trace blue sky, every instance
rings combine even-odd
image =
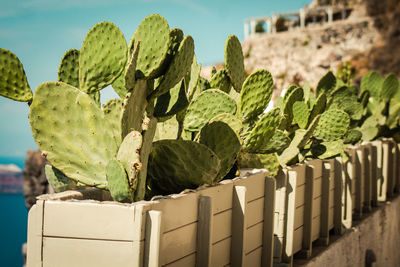
[[[56,80],[59,62],[64,52],[71,48],[79,49],[86,34],[92,26],[101,21],[110,21],[115,23],[129,40],[141,20],[148,15],[156,13],[160,14],[166,18],[171,28],[178,27],[182,29],[186,35],[192,35],[195,42],[195,51],[199,62],[204,66],[223,61],[225,40],[231,34],[235,34],[243,41],[243,20],[250,17],[267,16],[274,12],[296,10],[311,2],[310,0],[285,0],[275,1],[249,0],[245,1],[231,0],[81,0],[0,0],[0,47],[10,50],[18,56],[23,64],[27,75],[29,84],[33,90],[42,82]],[[0,97],[0,156],[24,156],[28,148],[37,149],[32,137],[28,120],[28,107],[26,103],[19,103]],[[109,89],[104,92],[105,98],[113,97],[114,93]]]

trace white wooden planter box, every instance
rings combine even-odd
[[[271,266],[273,246],[273,228],[275,189],[275,180],[267,177],[264,171],[248,177],[225,181],[216,186],[204,188],[193,192],[179,194],[152,201],[143,201],[131,204],[102,201],[108,199],[107,193],[97,190],[65,192],[41,197],[29,213],[27,266],[150,266]],[[96,200],[77,200],[75,199],[90,198]]]

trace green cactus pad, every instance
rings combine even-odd
[[[146,78],[151,79],[156,78],[162,75],[165,60],[167,59],[170,43],[170,31],[168,23],[161,15],[154,14],[144,18],[136,30],[130,42],[129,51],[133,51],[132,46],[138,42],[141,42],[141,51],[139,52],[137,64],[137,69],[141,71]]]
[[[50,165],[46,164],[45,169],[45,174],[50,186],[55,190],[53,191],[57,193],[62,192],[67,190],[71,190],[77,187],[77,183],[73,180],[64,175],[62,172]]]
[[[22,63],[19,60],[17,56],[8,50],[0,47],[0,95],[17,101],[28,102],[32,101],[32,92],[28,83]]]
[[[292,111],[293,109],[293,114],[294,122],[297,123],[300,128],[304,129],[307,127],[309,118],[310,112],[306,103],[302,101],[297,101],[293,104]]]
[[[130,187],[135,189],[137,184],[137,176],[142,167],[142,163],[140,162],[140,158],[139,153],[142,146],[143,139],[141,134],[137,131],[133,131],[126,135],[121,144],[118,151],[117,156],[117,160],[120,162],[128,176]]]
[[[331,94],[332,90],[334,90],[336,86],[336,78],[332,72],[330,70],[326,75],[322,77],[318,83],[316,90],[317,94],[318,95],[323,92],[329,95]]]
[[[234,89],[238,92],[240,92],[243,83],[246,77],[244,65],[244,59],[241,44],[238,38],[234,35],[230,35],[226,40],[225,49],[225,66],[232,83]]]
[[[324,159],[333,158],[340,155],[344,152],[344,148],[343,141],[341,140],[335,140],[337,141],[323,142],[311,148],[311,152],[314,158],[316,157],[320,159]]]
[[[258,116],[263,112],[268,105],[271,99],[273,90],[273,79],[270,73],[266,70],[259,70],[255,72],[248,76],[243,85],[242,89],[240,93],[240,111],[242,119],[245,122],[252,121],[256,120]]]
[[[114,159],[112,159],[107,166],[106,175],[108,184],[107,189],[109,190],[114,201],[123,202],[133,202],[133,195],[124,169],[121,163]]]
[[[189,105],[189,102],[186,95],[184,81],[182,80],[170,90],[164,94],[157,98],[154,112],[154,116],[158,118],[159,121],[164,120],[184,109]]]
[[[367,90],[366,90],[362,92],[359,97],[359,100],[363,107],[364,108],[366,107],[369,101],[370,96],[370,92]]]
[[[210,123],[203,127],[200,133],[199,143],[204,144],[214,152],[215,152],[220,160],[220,170],[217,176],[217,180],[221,179],[229,172],[233,165],[240,150],[241,146],[240,142],[236,133],[225,123],[220,121],[216,121]]]
[[[200,76],[198,84],[198,91],[201,92],[205,91],[206,90],[211,88],[211,86],[208,80]]]
[[[159,96],[165,93],[169,90],[185,77],[185,76],[190,70],[194,56],[194,42],[191,36],[186,36],[180,45],[178,50],[169,67],[167,71],[163,77],[158,87],[152,93],[149,97],[151,99]]]
[[[266,154],[268,154],[281,151],[288,147],[291,141],[289,137],[282,131],[280,130],[276,130],[276,131],[272,137],[266,145],[262,147],[261,148],[259,153]]]
[[[362,140],[365,141],[370,141],[372,140],[378,135],[379,131],[379,122],[378,124],[379,119],[374,116],[369,116],[364,122],[360,128],[360,130],[362,134]]]
[[[345,112],[341,110],[337,109],[329,109],[322,114],[317,127],[314,133],[314,137],[320,140],[327,141],[327,142],[331,141],[335,141],[343,137],[347,132],[350,125],[350,119],[349,115]]]
[[[175,116],[163,122],[158,122],[156,132],[154,137],[154,141],[170,139],[176,139],[178,138],[179,124]]]
[[[304,93],[302,88],[295,88],[297,89],[293,90],[291,94],[289,95],[284,103],[283,113],[286,117],[286,122],[284,126],[284,128],[288,128],[291,124],[293,119],[293,104],[297,101],[302,101]]]
[[[277,129],[281,122],[282,117],[280,115],[280,108],[275,108],[262,116],[257,122],[254,127],[249,134],[245,137],[243,148],[245,152],[256,153],[260,153],[261,150],[267,145]]]
[[[184,79],[189,80],[187,88],[188,99],[191,101],[193,98],[197,88],[198,82],[199,84],[201,68],[201,64],[197,64],[197,60],[195,55],[194,54],[193,61],[191,67],[190,74]]]
[[[352,120],[359,120],[362,118],[364,110],[362,104],[357,101],[357,99],[346,97],[347,98],[340,99],[338,102],[331,105],[329,109],[334,108],[340,109],[344,111],[349,115]]]
[[[361,140],[362,138],[362,134],[359,130],[355,129],[350,129],[344,137],[343,141],[345,145],[346,144],[355,144]]]
[[[398,102],[398,100],[394,98],[393,97],[390,101],[389,106],[389,110],[387,119],[386,124],[389,129],[394,129],[398,126],[398,122],[400,117],[400,102]]]
[[[79,50],[75,49],[69,49],[64,55],[61,61],[58,71],[58,81],[64,82],[77,88],[79,88],[79,54],[80,54]]]
[[[293,85],[291,85],[285,92],[284,96],[283,97],[283,101],[282,103],[286,102],[288,98],[292,93],[292,92],[298,88],[299,88],[299,86]]]
[[[210,84],[211,88],[217,88],[227,93],[229,93],[229,92],[231,88],[231,83],[228,73],[225,69],[221,69],[214,75],[212,77],[210,81]]]
[[[148,177],[150,180],[150,187],[162,193],[178,193],[183,190],[189,188],[195,188],[200,185],[205,184],[214,184],[220,169],[220,161],[215,153],[205,145],[190,141],[178,140],[161,140],[153,143],[153,148],[149,156],[148,169]]]
[[[399,89],[399,83],[398,79],[396,75],[392,73],[387,76],[383,82],[382,87],[380,91],[380,98],[386,101],[388,101],[396,94]]]
[[[130,57],[124,72],[124,81],[125,87],[124,85],[125,90],[130,91],[134,89],[136,81],[136,74],[135,76],[139,50],[140,52],[140,42],[138,42],[135,47]]]
[[[316,116],[323,113],[325,110],[326,106],[327,98],[325,93],[321,93],[316,100],[315,104],[314,104],[309,117],[309,122],[313,121]]]
[[[165,60],[164,64],[166,66],[163,68],[167,69],[172,60],[178,51],[180,44],[184,38],[184,34],[182,30],[178,28],[173,28],[170,32],[170,42],[166,60]]]
[[[375,71],[370,71],[362,77],[361,84],[361,91],[363,91],[368,90],[370,93],[372,97],[379,97],[381,88],[383,83],[383,79],[381,75]]]
[[[120,76],[124,69],[127,59],[127,48],[126,41],[123,34],[116,25],[110,22],[102,22],[97,24],[89,31],[84,40],[80,51],[79,62],[79,79],[80,89],[87,93],[91,93],[98,91],[111,84]]]
[[[190,103],[187,109],[186,115],[184,119],[184,129],[191,131],[199,131],[204,126],[214,117],[219,114],[226,113],[235,114],[237,107],[235,101],[229,97],[229,95],[217,89],[210,89],[203,92]]]
[[[40,150],[47,155],[47,159],[58,169],[70,178],[85,184],[98,187],[105,187],[107,183],[106,180],[106,167],[108,163],[116,154],[118,148],[113,137],[111,127],[108,123],[102,111],[89,96],[78,89],[62,82],[47,82],[38,86],[34,94],[34,100],[30,107],[30,114],[29,118],[32,130],[33,136]]]
[[[289,146],[284,150],[283,150],[282,154],[278,156],[278,158],[279,162],[282,166],[287,165],[291,162],[297,157],[300,152],[301,144],[304,143],[305,137],[306,136],[308,131],[303,129],[299,129],[295,131],[295,134],[293,139]]]
[[[122,110],[123,100],[121,99],[115,98],[117,99],[111,99],[106,102],[103,106],[102,108],[105,118],[108,122],[111,128],[112,133],[114,138],[117,145],[118,146],[120,145],[122,140],[121,137],[121,124]]]
[[[243,127],[241,120],[236,116],[232,114],[228,113],[221,113],[223,114],[219,114],[212,118],[209,123],[215,122],[216,121],[220,121],[225,123],[229,125],[234,132],[239,136],[240,132],[242,131]]]
[[[134,130],[138,131],[142,131],[142,123],[145,110],[147,106],[146,96],[148,92],[147,81],[143,80],[138,80],[135,85],[135,89],[125,97],[124,104],[122,109],[121,130],[121,140],[123,140],[127,134]]]

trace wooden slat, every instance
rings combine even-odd
[[[333,200],[331,200],[331,192],[333,193],[335,191],[330,190],[331,178],[330,166],[329,162],[324,161],[323,166],[323,174],[321,178],[322,182],[321,187],[322,187],[321,204],[320,224],[319,243],[325,245],[329,245],[329,209],[331,205],[331,201],[333,206]]]
[[[297,252],[301,251],[302,247],[303,233],[303,227],[297,228],[299,229],[294,230],[293,237],[294,242],[293,243],[293,254],[297,253]]]
[[[400,144],[395,143],[396,149],[396,158],[395,162],[396,170],[396,183],[395,190],[397,193],[400,192]]]
[[[160,264],[163,265],[168,264],[193,253],[196,252],[197,225],[196,222],[181,227],[169,232],[162,234],[161,241],[161,247]]]
[[[302,251],[302,255],[307,258],[311,257],[312,251],[312,238],[313,226],[312,222],[313,216],[313,192],[314,184],[313,171],[312,166],[305,165],[306,170],[305,181],[305,194],[304,215],[303,232]]]
[[[104,240],[80,239],[44,237],[43,242],[43,267],[72,267],[93,267],[126,266],[132,266],[132,259],[134,252],[132,248],[132,241],[116,241]],[[33,265],[37,267],[42,265]]]
[[[375,207],[378,205],[378,192],[377,187],[378,181],[377,152],[377,147],[375,146],[371,143],[369,143],[369,148],[370,156],[369,160],[370,170],[371,190],[371,205]]]
[[[145,242],[144,265],[146,267],[156,267],[160,266],[160,258],[161,226],[161,222],[162,212],[160,211],[150,210],[152,211],[148,211],[146,221],[146,235]]]
[[[265,183],[264,209],[263,232],[263,241],[262,248],[260,252],[262,256],[261,262],[261,266],[272,266],[273,262],[274,236],[274,223],[275,201],[275,197],[276,183],[274,178],[266,178]]]
[[[250,227],[251,226],[259,223],[263,221],[264,201],[265,203],[264,197],[262,197],[247,203],[247,210],[246,227]]]
[[[341,212],[342,220],[342,224],[345,229],[350,229],[352,226],[353,202],[351,193],[352,189],[352,180],[354,180],[357,174],[356,169],[352,161],[347,161],[345,162],[339,161],[339,168],[341,172],[337,172],[335,178],[336,179],[342,180],[342,188],[343,186],[342,195],[342,214]]]
[[[228,199],[232,199],[233,185],[233,181],[229,180],[223,180],[224,184],[219,184],[216,186],[211,187],[207,187],[198,191],[198,194],[202,196],[208,196],[212,198],[213,200],[213,214],[219,213],[228,210],[232,208],[232,202],[230,201],[225,201]]]
[[[378,201],[386,201],[386,194],[387,182],[383,177],[383,168],[382,170],[383,164],[382,166],[383,160],[383,152],[382,141],[378,140],[380,141],[373,141],[372,144],[376,149],[377,154],[376,155],[376,168],[377,188],[377,195]]]
[[[195,266],[196,262],[196,252],[178,260],[169,264],[163,266],[168,267],[184,267]]]
[[[301,186],[296,187],[296,202],[295,204],[296,208],[301,207],[299,206],[304,206],[305,200],[305,184],[299,185]]]
[[[361,147],[362,151],[362,176],[364,180],[364,198],[363,205],[364,203],[363,210],[366,212],[370,212],[372,207],[371,208],[372,196],[372,184],[371,169],[372,171],[371,164],[371,148],[370,144],[366,144]]]
[[[231,242],[231,238],[227,238],[217,243],[212,246],[212,255],[211,266],[224,266],[230,263],[230,256]]]
[[[247,192],[246,199],[247,197],[247,202],[250,202],[256,199],[260,198],[264,196],[265,184],[266,172],[261,172],[259,173],[251,176],[247,178],[237,179],[234,180],[234,186],[243,186],[247,188]]]
[[[312,242],[313,242],[320,238],[321,231],[319,225],[320,227],[321,221],[321,217],[319,216],[315,217],[312,220],[313,227],[312,228],[311,238]],[[327,244],[319,242],[318,243],[318,244],[322,244],[327,245]]]
[[[262,246],[263,238],[263,222],[261,222],[251,227],[246,230],[246,234],[244,242],[244,249],[245,255],[257,248]]]
[[[234,190],[232,204],[232,234],[231,245],[230,262],[232,266],[243,266],[245,253],[244,246],[244,242],[246,239],[245,235],[246,233],[246,207],[247,203],[246,194],[246,187],[242,186],[234,186]]]
[[[286,215],[286,210],[287,188],[288,188],[287,181],[287,169],[283,169],[278,172],[278,174],[275,178],[276,182],[275,201],[274,226],[274,262],[281,263],[282,261],[284,246],[283,247],[285,233],[286,229],[285,227]]]
[[[295,215],[294,222],[294,229],[300,228],[299,227],[304,225],[304,205],[295,209],[295,212],[294,217]]]
[[[273,266],[271,265],[264,265],[261,263],[262,253],[262,247],[260,247],[256,249],[247,254],[246,253],[244,264],[243,266],[261,267],[262,266]]]
[[[43,234],[43,224],[44,200],[37,200],[36,204],[32,206],[29,212],[28,219],[28,225],[27,248],[27,266],[42,266],[42,256]]]
[[[211,257],[212,237],[213,217],[212,210],[213,212],[212,205],[212,201],[211,197],[207,196],[199,196],[198,222],[197,227],[197,238],[196,261],[196,266],[211,266]]]
[[[284,250],[282,254],[282,261],[286,263],[292,264],[293,260],[293,256],[294,252],[293,253],[294,235],[294,218],[296,198],[296,187],[297,177],[300,181],[305,175],[305,170],[303,166],[303,169],[299,168],[288,168],[287,173],[287,178],[286,201],[286,206],[285,204],[287,214],[286,215],[286,219],[285,234],[283,242]],[[303,173],[299,175],[298,173]]]
[[[215,214],[213,219],[212,236],[212,242],[213,244],[219,241],[231,236],[231,229],[232,213],[232,209],[219,213],[216,216]]]
[[[387,197],[391,198],[393,196],[393,192],[392,190],[394,186],[393,179],[393,174],[392,153],[392,144],[388,139],[384,139],[386,140],[383,140],[383,179],[387,181]]]
[[[361,217],[363,212],[364,196],[364,183],[363,170],[362,172],[363,166],[363,148],[362,150],[360,146],[356,151],[355,156],[355,161],[352,163],[355,164],[356,172],[356,177],[355,175],[356,181],[356,200],[355,207],[356,215],[357,217]]]
[[[134,240],[139,241],[137,230],[143,231],[141,226],[142,216],[135,216],[136,205],[125,205],[114,203],[109,203],[105,205],[99,202],[46,201],[43,225],[43,232],[45,236],[70,237],[96,239],[119,240],[131,241]],[[80,218],[76,220],[72,220],[69,218]]]

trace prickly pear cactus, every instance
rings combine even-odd
[[[40,85],[34,92],[34,100],[30,107],[30,114],[29,118],[34,138],[39,148],[46,156],[49,161],[58,169],[70,178],[88,185],[103,188],[107,187],[106,174],[106,167],[109,162],[116,154],[118,148],[113,136],[111,128],[100,109],[96,104],[89,96],[78,89],[62,82],[47,82]]]
[[[347,132],[349,128],[350,124],[350,119],[349,115],[345,112],[341,110],[337,109],[329,109],[322,114],[317,127],[314,133],[314,137],[320,140],[327,141],[335,141],[343,137]]]
[[[210,89],[201,93],[197,98],[192,101],[188,107],[184,121],[184,128],[189,131],[199,131],[203,127],[214,117],[219,114],[226,113],[235,114],[237,107],[235,101],[232,99],[225,93],[220,90],[214,89]]]
[[[296,101],[293,105],[292,109],[293,111],[293,118],[295,123],[297,123],[300,128],[304,129],[307,127],[309,118],[310,112],[306,103],[302,101]]]
[[[225,123],[228,124],[231,129],[239,136],[243,128],[242,121],[236,116],[232,114],[228,113],[221,113],[212,118],[209,123],[211,123],[215,121],[220,121]]]
[[[161,15],[151,15],[142,20],[142,21],[136,30],[130,42],[129,51],[133,48],[139,41],[141,45],[141,49],[138,56],[137,69],[142,72],[143,76],[149,79],[159,77],[162,73],[163,66],[168,54],[170,42],[170,30],[167,22]]]
[[[259,149],[259,153],[266,154],[274,153],[277,152],[282,151],[289,146],[289,145],[291,141],[289,137],[282,131],[280,130],[276,130],[274,134],[267,144]]]
[[[32,92],[28,83],[22,64],[19,60],[17,56],[10,51],[4,48],[0,48],[0,95],[17,101],[28,102],[32,102]]]
[[[231,80],[234,89],[238,92],[240,92],[243,83],[245,79],[244,59],[241,45],[239,39],[235,35],[231,35],[226,39],[225,50],[225,61],[226,69]]]
[[[68,190],[71,190],[77,187],[77,183],[73,180],[65,176],[62,172],[50,165],[46,164],[45,169],[45,174],[47,179],[49,183],[56,193]]]
[[[205,145],[190,141],[180,140],[161,140],[153,143],[153,148],[149,157],[148,170],[149,185],[154,193],[160,193],[179,192],[188,188],[194,188],[203,184],[213,184],[217,175],[220,170],[220,161],[217,155]],[[190,159],[187,155],[191,155]]]
[[[87,93],[93,93],[100,90],[114,82],[122,72],[127,61],[127,48],[126,41],[122,33],[115,24],[108,22],[102,22],[95,25],[87,34],[80,50],[79,63],[79,79],[80,89]]]
[[[362,77],[361,84],[361,91],[363,91],[368,90],[370,93],[372,97],[379,97],[380,91],[381,88],[383,83],[383,79],[381,75],[375,71],[371,71],[366,74]]]
[[[61,61],[58,71],[58,81],[60,81],[71,85],[77,88],[79,88],[79,54],[80,54],[79,50],[75,49],[69,49],[64,55]]]
[[[229,92],[231,88],[231,83],[228,73],[225,69],[221,69],[213,75],[210,81],[210,84],[211,88],[217,88],[227,93],[229,93]]]
[[[276,130],[280,124],[282,119],[280,115],[280,108],[275,108],[262,116],[257,122],[254,127],[251,131],[247,136],[244,142],[243,148],[245,152],[255,153],[259,153],[262,148],[267,145],[269,141],[273,136]]]
[[[108,122],[110,126],[113,133],[113,137],[115,141],[118,146],[120,145],[122,140],[121,137],[121,125],[120,120],[121,122],[122,111],[123,101],[120,99],[110,99],[103,105],[102,110],[104,114],[105,118]]]
[[[107,165],[106,170],[107,188],[110,192],[112,197],[115,201],[122,202],[132,202],[133,200],[132,195],[133,197],[132,191],[125,172],[123,165],[119,161],[112,159]]]
[[[399,82],[397,76],[394,74],[389,74],[385,79],[383,82],[380,92],[380,98],[385,101],[389,101],[397,92],[399,87]]]
[[[330,70],[326,75],[322,77],[318,83],[316,91],[318,96],[321,93],[325,93],[328,95],[335,89],[337,80],[333,73]]]
[[[219,172],[217,176],[217,180],[221,179],[229,172],[233,165],[240,150],[241,146],[240,142],[236,134],[226,123],[219,121],[214,121],[203,127],[200,133],[199,143],[206,145],[210,149],[215,152],[220,160],[220,168]]]
[[[268,105],[269,101],[271,100],[273,88],[273,82],[272,75],[266,70],[259,70],[252,73],[245,81],[243,85],[242,89],[240,93],[240,113],[243,121],[246,122],[253,121],[257,120],[257,116],[261,114],[265,109]]]

